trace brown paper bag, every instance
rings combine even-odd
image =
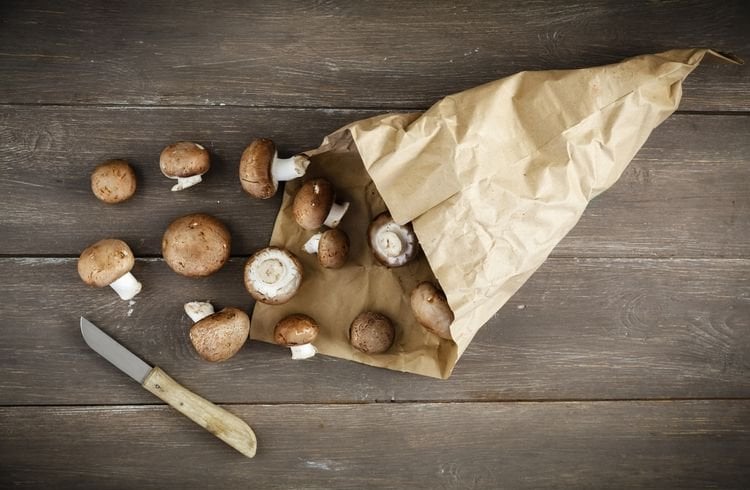
[[[256,303],[250,337],[273,343],[273,326],[288,313],[304,313],[318,320],[322,332],[314,343],[321,354],[446,379],[479,328],[495,314],[546,259],[557,243],[575,226],[589,201],[612,185],[647,139],[652,130],[677,109],[681,96],[681,83],[708,53],[736,62],[706,49],[689,49],[636,57],[613,65],[575,70],[524,72],[444,98],[422,114],[390,114],[357,121],[327,136],[319,148],[306,153],[313,159],[306,178],[323,176],[332,182],[340,199],[353,203],[340,226],[351,238],[351,258],[343,270],[323,270],[301,247],[313,233],[300,229],[291,216],[291,202],[301,182],[288,183],[270,243],[291,250],[304,264],[305,278],[298,294],[288,304],[273,306]],[[412,222],[424,253],[415,262],[396,270],[377,265],[367,245],[366,230],[371,219],[387,208],[399,223]],[[456,317],[451,327],[454,342],[443,340],[425,330],[415,321],[409,306],[409,292],[423,279],[439,282]],[[348,342],[348,329],[355,315],[368,309],[388,315],[397,325],[396,341],[387,354],[367,355],[352,349]]]

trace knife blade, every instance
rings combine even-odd
[[[250,458],[254,457],[257,449],[257,440],[253,431],[243,420],[224,409],[195,394],[178,383],[158,367],[152,367],[82,316],[80,322],[80,329],[85,342],[96,352],[116,367],[138,382],[146,389],[244,455]]]

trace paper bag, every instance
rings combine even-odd
[[[675,111],[681,98],[681,83],[708,53],[724,58],[711,50],[691,49],[640,56],[613,65],[575,70],[524,72],[446,97],[422,114],[389,114],[355,122],[327,136],[319,148],[305,153],[313,159],[306,178],[322,176],[332,181],[340,199],[352,204],[340,226],[351,238],[350,262],[341,270],[325,270],[301,247],[313,233],[301,229],[292,218],[291,205],[300,181],[287,184],[270,244],[287,248],[303,262],[305,274],[299,293],[287,304],[273,306],[257,303],[252,317],[251,338],[272,342],[274,325],[287,314],[302,313],[315,318],[322,330],[314,344],[320,353],[382,367],[446,379],[476,333],[526,281],[577,222],[589,201],[614,183],[657,125]],[[388,269],[375,262],[365,237],[370,220],[387,208],[400,224],[412,222],[423,251],[418,260],[400,268]],[[440,284],[456,317],[451,329],[453,341],[441,339],[422,328],[413,317],[409,303],[410,290],[426,279]],[[383,355],[366,355],[349,346],[348,331],[353,317],[365,310],[378,311],[392,318],[398,331],[393,347]]]

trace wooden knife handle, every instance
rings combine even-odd
[[[199,396],[182,386],[158,367],[154,367],[144,380],[143,387],[241,453],[249,458],[254,457],[257,447],[256,437],[252,429],[241,419],[220,407]]]

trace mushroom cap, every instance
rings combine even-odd
[[[320,228],[328,215],[334,202],[334,190],[332,185],[325,179],[319,178],[305,182],[295,196],[292,210],[295,221],[303,228],[309,230],[314,230]]]
[[[290,300],[296,293],[300,286],[303,275],[303,269],[302,265],[296,256],[287,250],[277,247],[266,247],[256,252],[249,258],[244,267],[244,284],[251,296],[257,301],[273,305],[282,304]]]
[[[171,144],[163,149],[160,155],[160,167],[163,174],[169,178],[184,178],[198,175],[202,175],[208,171],[210,167],[210,160],[208,151],[202,146],[196,143],[183,141]]]
[[[384,315],[374,312],[362,312],[352,322],[349,333],[351,345],[362,352],[369,354],[379,354],[387,351],[393,343],[395,336],[395,329],[390,319]]]
[[[106,161],[97,166],[93,171],[91,175],[91,187],[92,191],[97,198],[103,202],[112,204],[122,202],[132,197],[135,192],[137,180],[134,170],[126,161],[118,159]]]
[[[440,337],[448,340],[452,339],[450,330],[450,326],[454,319],[454,315],[448,304],[446,297],[443,292],[438,289],[430,282],[421,282],[411,293],[410,302],[413,313],[418,322],[425,328]]]
[[[134,267],[134,257],[132,251],[126,243],[118,239],[103,239],[86,248],[80,255],[77,266],[80,277],[87,284],[97,287],[103,287],[107,286],[129,272]]]
[[[252,196],[261,199],[267,199],[273,196],[277,192],[278,185],[273,178],[271,172],[272,163],[276,154],[276,148],[274,142],[269,139],[261,138],[254,140],[246,147],[241,156],[239,171],[240,181],[243,189]]]
[[[368,230],[369,243],[376,259],[382,264],[388,267],[399,267],[405,265],[416,257],[418,250],[418,241],[411,224],[399,225],[391,217],[390,213],[386,211],[377,216],[370,224]]]
[[[231,236],[225,225],[216,218],[207,214],[199,213],[183,216],[173,221],[168,227],[163,236],[162,243],[162,254],[169,267],[179,274],[189,277],[200,277],[207,276],[217,271],[223,266],[230,256]]]
[[[289,347],[306,344],[313,342],[319,333],[320,328],[316,321],[307,315],[299,314],[293,314],[284,318],[277,323],[274,329],[274,341],[279,345]]]
[[[211,362],[217,362],[227,360],[236,354],[242,347],[248,338],[250,327],[250,319],[244,311],[233,307],[228,307],[195,323],[191,328],[189,334],[190,340],[200,357]]]
[[[322,233],[319,242],[317,255],[320,265],[325,268],[337,269],[342,267],[346,262],[350,248],[350,243],[348,235],[344,232],[338,229],[331,229]]]

